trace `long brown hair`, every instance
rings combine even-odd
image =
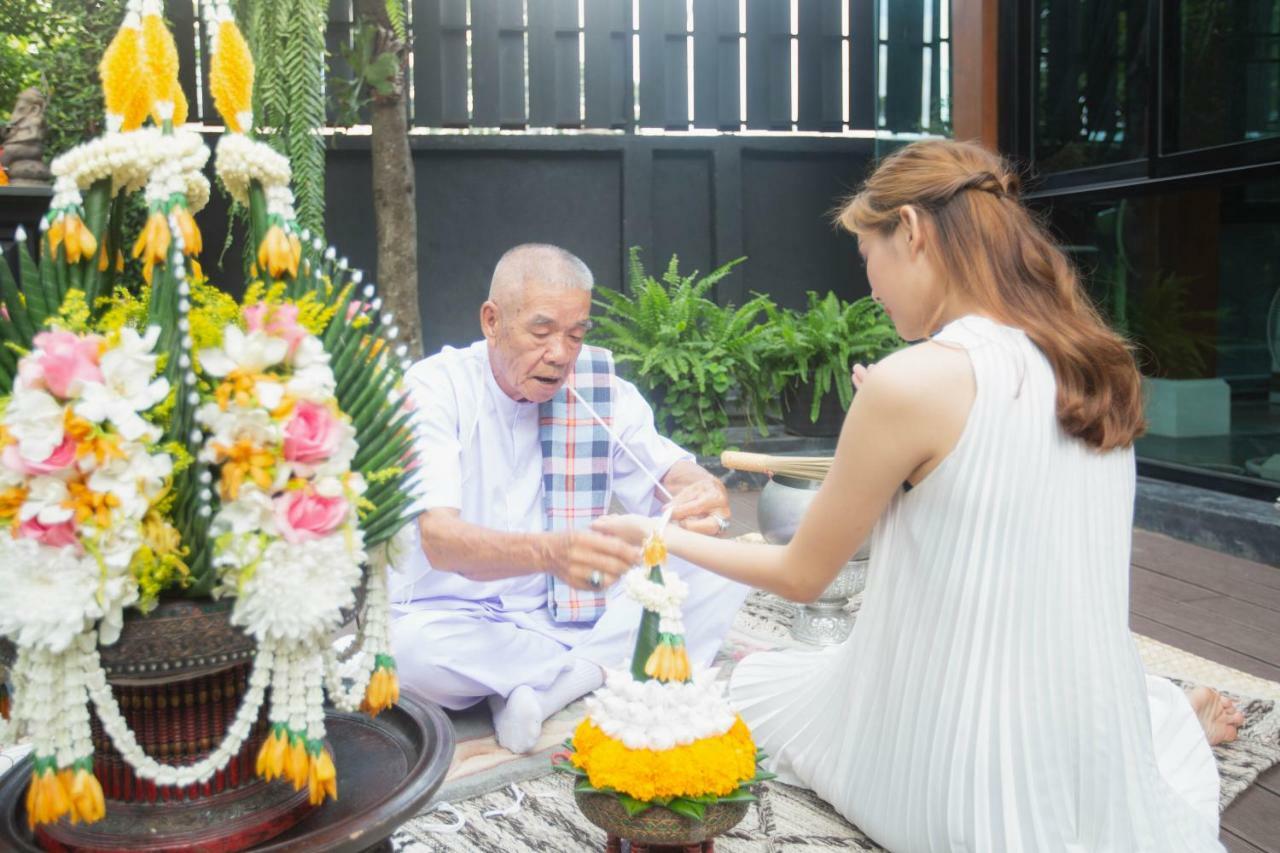
[[[946,277],[945,286],[958,289],[1000,322],[1023,330],[1047,357],[1057,379],[1056,413],[1063,431],[1102,451],[1130,445],[1144,429],[1140,376],[1128,343],[1108,327],[1081,287],[1074,266],[1033,214],[1018,200],[1018,174],[999,156],[974,143],[938,140],[912,143],[883,160],[861,190],[837,209],[837,222],[851,233],[893,232],[900,220],[900,208],[913,206],[933,238],[926,242],[930,263]]]

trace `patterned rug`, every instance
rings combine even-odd
[[[581,703],[576,703],[547,722],[542,738],[547,748],[537,755],[515,758],[482,735],[461,741],[450,779],[433,805],[399,829],[392,840],[392,849],[405,853],[433,851],[495,851],[508,850],[581,851],[604,849],[605,833],[586,821],[576,809],[567,779],[549,770],[549,755],[582,716]],[[1280,761],[1280,686],[1136,634],[1135,638],[1147,671],[1187,684],[1209,684],[1235,699],[1248,718],[1236,742],[1215,748],[1222,784],[1220,807],[1224,809],[1262,773]],[[722,853],[797,853],[835,849],[877,851],[882,850],[809,790],[770,782],[743,822],[715,844]],[[717,678],[725,679],[740,658],[755,651],[802,645],[787,633],[794,605],[757,591],[744,604],[717,660]],[[856,612],[860,600],[855,596],[848,609]]]

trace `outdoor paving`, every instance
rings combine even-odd
[[[1209,659],[1273,681],[1280,681],[1280,566],[1251,562],[1137,529],[1133,543],[1130,610],[1132,630]],[[1264,774],[1229,806],[1222,816],[1222,841],[1232,853],[1280,853],[1280,765]],[[757,530],[756,508],[758,491],[730,492],[735,531]]]

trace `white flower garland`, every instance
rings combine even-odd
[[[648,569],[636,566],[623,577],[624,591],[645,609],[657,613],[660,618],[659,632],[666,634],[683,634],[682,605],[688,594],[688,585],[673,573],[661,568],[663,581],[662,585],[648,579]]]
[[[186,195],[188,209],[195,213],[202,209],[209,199],[210,187],[202,172],[209,156],[209,150],[198,132],[181,129],[166,133],[154,126],[127,132],[113,132],[81,144],[54,159],[50,167],[55,179],[55,197],[50,207],[54,210],[79,203],[79,195],[100,180],[110,177],[113,181],[112,194],[137,191],[146,186],[154,173],[163,168],[165,196],[181,193]]]
[[[387,570],[387,549],[384,545],[373,552],[367,574],[365,604],[361,616],[359,633],[352,645],[354,654],[344,665],[336,651],[330,646],[325,655],[325,686],[331,702],[339,710],[350,713],[359,710],[380,655],[390,655],[389,626],[389,600]]]
[[[215,164],[217,175],[233,199],[241,205],[248,206],[251,182],[257,180],[271,199],[273,187],[287,190],[291,176],[289,160],[265,143],[250,138],[243,134],[228,133],[223,135],[218,143]]]
[[[83,649],[81,661],[85,671],[88,690],[105,732],[109,735],[115,747],[140,777],[167,786],[184,786],[208,781],[237,755],[250,735],[261,709],[274,664],[273,651],[269,645],[259,644],[245,696],[223,740],[214,751],[196,764],[178,767],[162,764],[144,753],[120,711],[118,704],[103,672],[95,645]]]

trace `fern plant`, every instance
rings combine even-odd
[[[325,124],[325,31],[328,13],[328,0],[275,0],[271,2],[240,1],[236,19],[247,22],[246,36],[256,60],[254,83],[254,114],[258,124],[258,135],[291,160],[296,209],[299,223],[313,233],[324,233],[325,143],[321,131]]]
[[[596,303],[604,312],[593,332],[593,342],[611,349],[622,374],[636,383],[654,406],[659,425],[678,443],[702,455],[716,455],[725,449],[729,421],[726,404],[730,390],[758,372],[757,347],[764,328],[757,322],[772,304],[768,297],[758,295],[739,308],[718,305],[706,295],[745,258],[730,261],[705,276],[680,274],[675,255],[659,280],[645,273],[638,248],[630,249],[630,285],[627,292],[598,289]]]
[[[813,383],[813,392],[809,415],[810,422],[817,422],[823,398],[834,388],[842,408],[847,409],[852,399],[851,366],[857,362],[874,362],[904,345],[890,320],[870,296],[849,302],[830,292],[820,298],[815,291],[807,291],[807,308],[803,313],[792,310],[771,311],[762,343],[760,359],[769,380],[751,400],[757,418],[762,419],[789,386]]]

